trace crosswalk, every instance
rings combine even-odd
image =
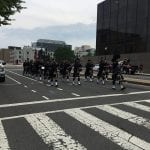
[[[40,149],[45,150],[49,149],[56,150],[88,150],[86,149],[95,150],[122,150],[120,149],[129,150],[150,150],[150,100],[145,100],[141,102],[125,102],[120,104],[104,105],[94,106],[96,107],[83,108],[67,109],[59,112],[53,113],[46,113],[30,114],[20,118],[14,119],[1,119],[0,124],[0,150],[22,150],[29,149],[36,150]],[[36,141],[38,143],[34,143],[34,138],[31,139],[32,134],[38,137]],[[20,124],[22,120],[25,124]],[[42,142],[38,142],[39,138]],[[27,133],[28,129],[31,132]],[[41,145],[44,143],[45,146]],[[28,146],[31,144],[32,146]]]

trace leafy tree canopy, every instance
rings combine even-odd
[[[10,21],[12,21],[12,18],[11,20],[10,16],[15,14],[16,12],[20,12],[21,10],[25,8],[25,7],[20,6],[25,2],[21,0],[0,0],[0,26],[3,25],[10,25]]]
[[[71,50],[69,49],[71,48],[61,47],[57,49],[54,54],[55,59],[59,62],[65,60],[73,61],[71,60],[73,60],[75,56],[74,57],[74,52]]]

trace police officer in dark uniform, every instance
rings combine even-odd
[[[59,67],[59,71],[61,78],[62,79],[66,78],[64,76],[64,61],[62,61],[61,63],[60,61]]]
[[[92,81],[93,73],[93,69],[94,65],[91,60],[88,60],[88,61],[85,67],[86,67],[85,74],[85,79],[87,82],[89,76],[90,80],[91,81]]]
[[[39,76],[40,78],[38,79],[42,80],[42,76],[44,75],[45,65],[44,67],[44,62],[45,61],[41,60],[39,62]]]
[[[48,79],[48,82],[50,82],[49,79],[49,73],[50,61],[49,62],[48,60],[44,62],[44,79]]]
[[[23,63],[23,75],[27,74],[27,62],[26,59]]]
[[[99,64],[99,68],[97,76],[97,84],[99,84],[99,80],[101,79],[103,86],[105,83],[105,71],[104,73],[105,69],[104,71],[105,67],[105,62],[102,57]]]
[[[82,70],[82,66],[80,62],[80,60],[81,59],[77,58],[74,63],[73,68],[74,66],[73,73],[73,86],[75,83],[75,79],[78,78],[78,85],[82,84],[80,82],[80,73]]]
[[[71,65],[68,60],[66,60],[64,61],[63,74],[63,78],[64,78],[68,79],[66,80],[69,81],[69,78],[71,70],[72,69]]]
[[[108,80],[109,70],[109,66],[110,68],[109,64],[105,58],[104,63],[104,70],[105,80]]]
[[[116,81],[119,80],[119,82],[121,90],[124,90],[125,88],[125,86],[123,84],[123,79],[124,79],[121,71],[121,67],[118,62],[118,60],[120,57],[120,55],[114,55],[112,61],[112,89],[114,89],[115,91],[116,87]]]
[[[51,86],[53,86],[54,85],[53,82],[55,79],[55,86],[57,87],[58,85],[58,63],[54,60],[56,59],[53,59],[50,65],[50,72]]]

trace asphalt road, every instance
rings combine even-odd
[[[111,82],[107,81],[105,85],[99,84],[97,86],[96,81],[92,82],[84,82],[83,78],[80,85],[74,85],[70,82],[62,81],[59,80],[59,87],[52,87],[45,81],[41,81],[28,77],[22,76],[22,71],[19,69],[8,69],[6,72],[6,82],[0,84],[0,150],[76,150],[82,150],[86,149],[91,150],[120,150],[124,149],[129,150],[150,150],[150,88],[146,86],[130,84],[128,83],[125,84],[126,88],[124,91],[121,91],[119,85],[115,91],[111,89]]]

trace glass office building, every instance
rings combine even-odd
[[[120,54],[131,53],[150,52],[150,0],[106,0],[101,3],[98,4],[97,10],[97,29],[96,50],[96,54],[99,55],[103,55],[119,53]]]
[[[67,45],[64,41],[52,40],[43,39],[39,39],[38,41],[37,39],[37,42],[32,43],[32,47],[35,48],[42,48],[47,49],[47,51],[53,52],[59,48],[64,47],[62,48],[67,48],[71,50],[72,50],[72,45]]]

